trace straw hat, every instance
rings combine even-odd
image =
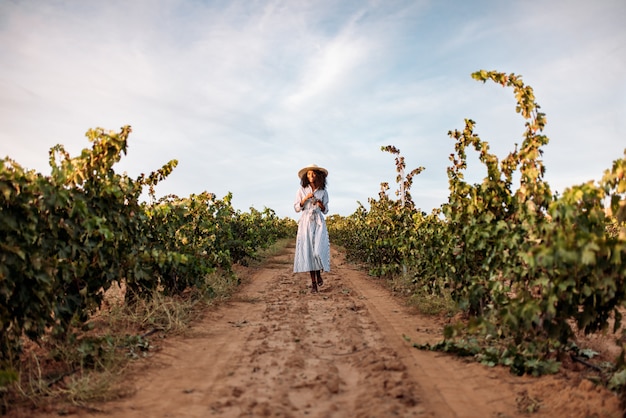
[[[315,164],[312,164],[305,167],[304,167],[298,171],[298,178],[302,178],[303,175],[310,170],[319,171],[323,172],[327,177],[329,171],[324,168],[320,167]]]

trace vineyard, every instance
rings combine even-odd
[[[542,134],[546,119],[535,99],[533,90],[514,74],[480,71],[471,76],[482,82],[491,81],[514,90],[517,112],[526,120],[523,141],[501,161],[489,151],[489,145],[474,133],[475,121],[466,120],[464,129],[448,132],[455,143],[448,170],[449,196],[446,203],[428,215],[415,206],[409,191],[413,180],[425,168],[419,167],[406,174],[406,163],[399,150],[391,145],[381,149],[395,155],[398,188],[396,200],[388,196],[389,185],[383,182],[378,199],[369,198],[369,210],[362,205],[349,217],[333,216],[328,219],[329,232],[334,243],[344,246],[350,259],[366,263],[372,275],[390,278],[401,276],[413,293],[450,299],[463,315],[444,328],[442,341],[436,344],[414,344],[419,349],[444,351],[474,358],[485,364],[507,366],[514,373],[540,375],[557,371],[562,360],[568,357],[585,360],[594,354],[578,348],[574,337],[576,333],[617,332],[615,338],[622,347],[622,355],[614,362],[600,366],[603,383],[616,390],[623,390],[626,380],[621,322],[626,293],[626,158],[617,159],[600,180],[570,187],[560,196],[553,195],[548,184],[543,178],[545,169],[541,157],[548,138]],[[464,179],[468,152],[476,152],[487,174],[481,184],[468,184]],[[519,185],[512,180],[519,177]]]
[[[64,366],[69,370],[88,367],[103,350],[115,351],[109,336],[81,337],[81,331],[88,328],[90,317],[102,307],[104,296],[110,288],[124,284],[124,303],[128,306],[143,304],[156,297],[188,297],[191,288],[195,297],[211,297],[217,278],[235,283],[237,278],[232,269],[234,263],[246,263],[255,257],[255,253],[281,238],[294,236],[296,225],[292,219],[279,219],[272,210],[241,212],[232,208],[230,195],[220,199],[207,192],[185,198],[170,195],[156,201],[153,188],[170,174],[177,164],[174,159],[149,175],[133,179],[115,172],[113,166],[126,152],[130,127],[123,127],[119,133],[95,129],[86,134],[92,146],[73,158],[59,145],[50,150],[51,176],[26,170],[10,159],[0,160],[0,321],[0,396],[20,378],[20,356],[25,340],[42,344],[43,340],[67,342],[78,352],[73,363]],[[141,202],[140,198],[146,188],[152,203]]]
[[[626,335],[622,335],[622,314],[626,299],[626,154],[606,170],[601,180],[570,187],[561,195],[553,194],[545,179],[542,152],[549,139],[542,133],[547,121],[535,99],[533,90],[514,74],[480,71],[471,75],[480,82],[491,81],[513,90],[517,112],[526,120],[522,143],[501,160],[489,151],[489,145],[474,133],[475,121],[466,120],[464,129],[449,132],[455,144],[447,172],[449,188],[448,202],[428,214],[416,206],[410,194],[411,186],[424,167],[405,172],[407,164],[399,149],[391,145],[381,148],[395,157],[397,198],[389,197],[390,184],[383,183],[378,196],[348,216],[330,215],[327,221],[332,244],[343,248],[348,259],[365,264],[371,275],[391,280],[401,279],[410,294],[452,302],[453,309],[440,343],[414,345],[417,349],[443,351],[469,357],[485,364],[506,366],[515,374],[543,375],[556,372],[565,358],[592,359],[593,353],[576,346],[576,334],[613,333],[622,354],[609,364],[596,365],[603,385],[624,394],[626,381]],[[86,133],[92,146],[73,158],[59,145],[50,150],[50,176],[27,170],[8,158],[0,161],[0,397],[4,413],[10,393],[24,391],[24,345],[50,346],[63,341],[77,353],[66,355],[61,376],[91,368],[97,369],[104,352],[124,349],[129,355],[147,343],[140,334],[113,341],[110,334],[90,336],[91,319],[104,308],[107,292],[121,288],[124,307],[145,306],[158,298],[209,299],[219,294],[222,285],[237,287],[236,265],[246,265],[278,240],[295,237],[296,221],[278,218],[272,209],[241,211],[233,209],[230,194],[220,199],[208,191],[184,198],[172,195],[157,199],[154,188],[177,167],[174,159],[151,174],[132,179],[113,170],[126,151],[131,130],[128,126],[115,133],[97,128]],[[475,152],[488,173],[480,185],[464,181],[469,152]],[[141,199],[147,191],[148,202]]]

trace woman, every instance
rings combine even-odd
[[[294,206],[295,212],[302,212],[298,225],[294,263],[294,273],[303,272],[309,272],[311,279],[311,292],[316,293],[319,287],[323,286],[323,281],[320,270],[330,271],[330,244],[324,214],[328,213],[328,194],[326,190],[326,178],[329,172],[323,168],[313,164],[303,168],[298,173],[301,186],[297,192]]]

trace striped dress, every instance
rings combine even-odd
[[[311,186],[298,189],[294,205],[295,212],[302,212],[298,225],[294,262],[294,273],[314,271],[319,270],[330,271],[330,243],[326,224],[324,214],[328,213],[328,192],[324,189],[319,189],[315,191],[315,198],[323,202],[325,210],[322,212],[320,208],[313,203],[313,199],[309,199],[305,202],[304,207],[300,207],[300,203],[312,190]]]

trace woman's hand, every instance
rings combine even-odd
[[[303,207],[307,200],[312,199],[313,199],[313,204],[317,206],[323,211],[325,210],[325,208],[323,202],[320,200],[316,199],[313,193],[309,193],[308,195],[304,197],[304,200],[300,202],[300,206]]]
[[[315,197],[313,193],[309,193],[308,195],[304,197],[304,200],[300,202],[300,206],[303,207],[307,200],[308,200]]]
[[[314,196],[314,204],[319,207],[323,212],[324,210],[324,205],[322,200],[316,199]]]

